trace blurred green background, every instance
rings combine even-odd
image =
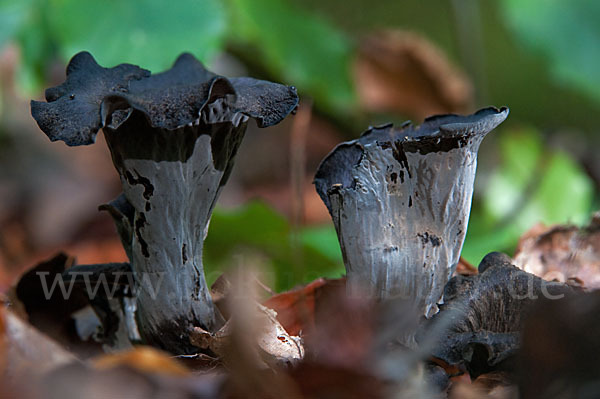
[[[365,38],[384,29],[415,34],[437,49],[440,57],[455,68],[472,89],[465,112],[490,105],[511,107],[511,116],[482,146],[473,208],[463,256],[475,265],[488,251],[499,250],[512,254],[519,237],[538,222],[585,224],[599,204],[600,161],[597,152],[597,128],[600,117],[600,3],[589,0],[402,0],[300,0],[183,0],[168,3],[160,0],[0,0],[0,50],[3,60],[0,132],[0,161],[2,165],[0,195],[8,195],[16,184],[6,185],[10,179],[29,179],[27,174],[10,173],[14,153],[21,150],[20,128],[27,120],[26,99],[42,97],[43,88],[62,82],[65,64],[77,51],[89,50],[101,65],[112,66],[126,61],[157,72],[168,68],[180,52],[189,51],[217,72],[227,74],[243,73],[296,86],[313,119],[326,124],[337,142],[356,137],[369,125],[392,120],[397,123],[410,118],[422,119],[421,108],[399,106],[378,110],[365,103],[355,62],[370,50]],[[208,280],[214,280],[220,271],[236,263],[235,259],[256,263],[267,270],[269,284],[279,291],[321,276],[336,277],[344,272],[334,228],[328,219],[299,217],[275,200],[244,203],[229,201],[215,211],[206,243],[205,257]],[[430,96],[444,97],[430,87],[444,87],[446,76],[436,76],[435,68],[429,66],[431,77],[404,101],[416,105],[419,90]],[[393,58],[402,74],[403,57],[375,53],[369,62]],[[0,222],[15,224],[15,210],[6,206]],[[5,268],[17,261],[7,255],[11,241],[4,236]],[[429,54],[412,35],[404,45]],[[314,163],[307,162],[302,172],[307,180],[314,174]],[[287,124],[282,134],[292,135],[294,126]],[[308,154],[316,137],[304,142]],[[318,206],[308,200],[302,207]],[[407,75],[409,85],[418,80]],[[287,185],[285,177],[276,184]],[[290,154],[283,159],[298,160]],[[38,249],[30,243],[23,248]]]

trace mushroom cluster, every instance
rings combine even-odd
[[[103,129],[114,163],[122,182],[123,194],[116,200],[102,207],[110,212],[116,222],[120,236],[129,258],[135,281],[133,312],[139,333],[144,342],[177,353],[195,351],[186,335],[196,326],[215,332],[223,322],[210,297],[203,271],[202,250],[211,214],[220,192],[231,172],[234,158],[245,132],[248,119],[253,117],[261,128],[278,123],[297,107],[298,99],[295,88],[249,78],[226,78],[209,72],[190,54],[181,55],[170,70],[156,75],[131,64],[122,64],[112,68],[102,68],[88,52],[82,52],[73,57],[67,68],[67,78],[64,83],[46,91],[46,102],[31,101],[31,112],[39,126],[52,141],[60,140],[71,146],[92,144],[99,129]],[[136,337],[137,331],[130,331],[130,336]]]

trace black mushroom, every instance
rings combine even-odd
[[[600,321],[600,291],[595,290],[590,292],[580,292],[558,301],[552,299],[540,298],[530,310],[522,328],[522,339],[517,361],[517,368],[520,398],[535,399],[558,399],[598,397],[600,376],[598,361],[600,357]]]
[[[103,130],[123,187],[123,196],[106,206],[117,223],[120,235],[129,257],[136,284],[136,306],[135,317],[142,341],[178,353],[193,351],[186,334],[195,325],[210,331],[215,331],[222,323],[222,319],[212,303],[203,272],[202,249],[212,211],[221,190],[229,176],[249,118],[254,118],[261,128],[278,123],[297,107],[298,99],[295,88],[249,78],[226,78],[207,71],[191,54],[182,54],[168,71],[153,75],[148,71],[127,63],[111,68],[100,67],[89,53],[83,52],[73,57],[67,68],[67,80],[59,86],[46,90],[46,102],[31,101],[31,112],[40,127],[52,141],[61,140],[70,146],[92,144],[99,129]]]
[[[485,108],[470,116],[445,115],[430,117],[419,126],[404,124],[399,130],[387,125],[368,129],[359,139],[340,144],[323,160],[315,176],[316,189],[331,214],[341,246],[347,273],[349,290],[356,290],[379,299],[394,297],[407,297],[413,299],[418,309],[427,317],[435,313],[445,286],[457,265],[466,233],[472,198],[478,150],[483,138],[508,117],[508,109]]]
[[[493,252],[485,256],[479,266],[479,274],[471,276],[456,275],[447,284],[444,291],[444,304],[440,305],[440,312],[422,324],[417,339],[420,343],[428,337],[437,336],[437,342],[433,345],[431,355],[449,364],[465,366],[473,378],[491,371],[505,371],[514,370],[515,357],[519,348],[523,326],[528,319],[531,306],[541,299],[557,302],[571,296],[575,293],[573,288],[563,283],[546,281],[532,274],[523,271],[512,264],[512,259],[503,253]]]

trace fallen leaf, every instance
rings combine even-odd
[[[459,260],[459,262],[455,271],[454,275],[461,275],[465,276],[474,275],[478,274],[478,269],[467,261],[461,256]]]
[[[3,335],[6,348],[6,374],[11,377],[17,377],[25,375],[41,375],[60,366],[74,362],[78,362],[76,358],[57,343],[31,326],[7,309],[4,312],[4,327],[5,331]]]
[[[330,365],[312,363],[303,363],[289,372],[298,389],[302,394],[304,398],[317,398],[372,399],[389,397],[386,395],[388,386],[380,379],[372,375],[357,370],[340,368]]]
[[[157,374],[175,376],[186,376],[190,375],[190,371],[184,366],[167,353],[151,347],[145,346],[139,346],[132,350],[104,355],[92,360],[92,364],[96,369],[103,370],[124,366],[134,369],[146,374]]]
[[[421,119],[430,115],[450,113],[465,113],[473,102],[473,90],[470,83],[462,73],[452,66],[443,52],[423,37],[415,33],[396,30],[385,30],[366,37],[360,44],[358,54],[354,64],[354,76],[361,104],[368,110],[378,112],[392,112]]]
[[[7,353],[6,336],[5,315],[4,304],[0,302],[0,376],[4,375],[6,365]]]
[[[510,388],[514,390],[516,388],[514,375],[512,375],[506,372],[492,372],[483,374],[476,378],[473,382],[473,386],[481,389],[489,395],[494,392],[501,392],[503,388]]]
[[[68,365],[52,371],[39,381],[40,393],[33,398],[48,398],[52,399],[71,398],[129,398],[133,399],[154,398],[213,398],[220,397],[220,392],[224,377],[213,374],[192,375],[189,371],[173,365],[173,361],[161,354],[142,355],[126,353],[122,357],[112,358],[100,368],[86,365]],[[150,368],[144,365],[145,360],[151,363]],[[161,370],[161,366],[167,369]]]
[[[259,366],[264,363],[268,365],[285,364],[292,364],[304,358],[304,346],[300,337],[290,335],[277,320],[277,313],[273,310],[256,303],[256,314],[251,318],[257,331],[236,331],[236,321],[234,316],[216,333],[209,332],[199,327],[195,327],[190,334],[190,342],[200,349],[212,351],[225,361],[236,361],[236,357],[239,353],[233,350],[236,344],[241,344],[234,340],[236,334],[241,334],[245,337],[243,344]],[[254,352],[256,347],[258,351]]]
[[[277,314],[277,319],[291,335],[298,335],[302,332],[306,332],[314,328],[315,324],[315,310],[316,302],[327,296],[326,291],[335,290],[345,286],[345,278],[335,279],[330,279],[320,278],[304,286],[275,295],[264,302],[264,306],[275,310]]]
[[[535,226],[521,237],[514,258],[516,266],[549,281],[554,280],[565,283],[578,284],[577,280],[581,281],[586,288],[595,289],[600,288],[600,213],[597,213],[592,219],[589,225],[581,228],[571,225],[562,225],[547,227],[540,224]]]
[[[474,382],[466,381],[455,382],[450,389],[448,399],[518,399],[519,395],[516,386],[511,383],[503,373],[490,373],[479,376]]]
[[[314,327],[307,330],[305,338],[307,353],[307,357],[325,366],[364,372],[370,369],[374,350],[377,324],[380,313],[371,297],[359,295],[347,295],[345,281],[340,279],[336,284],[332,284],[326,289],[314,291],[319,295],[315,298],[314,321]]]
[[[224,318],[225,320],[229,319],[230,313],[229,313],[227,300],[232,288],[231,283],[229,279],[225,273],[220,275],[210,287],[210,292],[212,300],[214,304]]]

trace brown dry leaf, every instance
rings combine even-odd
[[[6,364],[6,350],[7,352],[6,337],[5,316],[4,304],[0,302],[0,375],[4,375]]]
[[[491,388],[484,384],[478,382],[478,379],[484,377],[483,375],[472,383],[462,381],[458,383],[453,384],[449,392],[448,398],[451,399],[517,399],[518,395],[517,388],[512,385],[504,385],[500,383]]]
[[[472,382],[466,379],[458,380],[453,380],[453,384],[449,392],[449,399],[455,399],[518,399],[518,391],[513,379],[510,375],[504,372],[491,372],[480,376]]]
[[[325,297],[327,291],[335,290],[345,286],[345,278],[335,279],[330,279],[320,278],[304,286],[285,292],[275,295],[264,302],[265,306],[276,311],[277,315],[277,319],[291,335],[298,335],[302,332],[308,331],[314,328],[315,324],[315,312],[316,304],[321,298]]]
[[[9,289],[12,281],[14,277],[13,277],[7,269],[6,265],[2,256],[2,253],[0,253],[0,293],[1,295],[5,295]]]
[[[478,269],[470,263],[467,261],[461,256],[459,260],[459,262],[455,271],[454,275],[458,275],[467,276],[474,275],[478,274]]]
[[[386,30],[369,35],[362,41],[354,67],[354,76],[361,103],[368,110],[378,112],[393,112],[421,119],[430,115],[448,113],[462,113],[469,109],[473,101],[473,89],[466,77],[450,64],[445,55],[429,41],[417,34],[398,30]]]
[[[48,374],[39,383],[39,393],[32,398],[54,399],[73,398],[126,398],[135,399],[158,398],[217,398],[221,389],[223,378],[215,374],[209,374],[195,375],[185,370],[174,369],[168,358],[161,354],[146,356],[125,354],[123,358],[113,358],[102,368],[85,365],[69,365],[58,369]],[[151,368],[146,367],[143,362],[151,362]],[[166,371],[159,368],[165,365]]]
[[[450,378],[454,381],[463,380],[461,379],[466,378],[470,381],[470,379],[465,371],[464,367],[459,367],[459,365],[453,365],[449,364],[443,360],[433,357],[428,360],[433,364],[442,368]]]
[[[210,293],[214,304],[226,321],[230,316],[228,302],[228,297],[232,289],[230,280],[226,274],[221,274],[213,283],[210,288]]]
[[[190,371],[178,361],[174,359],[168,354],[155,348],[144,346],[138,346],[133,350],[100,356],[92,361],[92,365],[97,369],[102,370],[124,366],[137,370],[145,374],[157,374],[175,376],[186,376],[190,375]]]
[[[281,359],[291,363],[302,359],[304,355],[304,349],[302,339],[298,336],[291,336],[276,319],[277,313],[273,310],[259,305],[260,312],[264,312],[264,328],[258,338],[258,344],[261,349],[276,359]]]
[[[14,266],[25,260],[31,251],[25,227],[15,214],[16,212],[10,212],[11,219],[0,219],[2,226],[0,233],[0,269],[8,276],[13,276],[19,273],[18,268]]]
[[[600,214],[596,214],[588,226],[581,228],[570,225],[563,225],[547,227],[540,224],[535,226],[521,237],[514,257],[515,263],[518,267],[526,271],[537,275],[549,281],[555,280],[575,285],[579,284],[578,279],[587,288],[595,289],[600,288]]]
[[[308,356],[317,360],[319,364],[330,367],[354,370],[358,372],[371,372],[376,337],[380,313],[371,298],[360,295],[346,295],[345,279],[342,284],[332,285],[326,290],[321,291],[315,301],[314,320],[314,328],[307,331],[306,338],[306,347]]]
[[[392,384],[379,376],[382,365],[376,355],[376,330],[382,327],[379,322],[379,311],[369,299],[361,296],[347,295],[345,288],[345,279],[312,283],[306,287],[308,297],[312,296],[314,309],[311,316],[313,320],[310,328],[306,328],[306,359],[290,371],[290,375],[305,398],[313,398],[330,396],[340,398],[387,398]],[[283,300],[294,299],[290,303],[296,307],[303,301],[302,289],[288,294]]]
[[[480,389],[487,393],[488,397],[501,399],[516,398],[517,396],[517,389],[514,381],[514,377],[505,372],[491,372],[480,376],[472,383],[473,387]]]
[[[4,324],[5,332],[3,336],[6,347],[6,368],[5,372],[7,376],[40,375],[65,364],[76,362],[77,360],[72,354],[68,352],[57,343],[31,326],[7,309],[4,312]]]
[[[304,358],[304,346],[300,337],[289,335],[283,327],[277,320],[277,313],[273,310],[256,303],[256,313],[253,317],[253,321],[256,331],[235,331],[235,316],[231,319],[216,333],[211,333],[199,327],[195,327],[190,336],[191,343],[201,349],[209,349],[220,357],[226,362],[231,361],[236,361],[236,351],[232,349],[234,345],[232,341],[235,334],[247,334],[244,349],[253,353],[256,365],[270,365],[290,363],[294,363]],[[258,348],[259,352],[254,352],[254,345]]]
[[[374,376],[361,371],[308,362],[304,363],[290,371],[290,375],[296,385],[297,390],[301,392],[303,398],[327,398],[360,399],[377,399],[389,397],[389,388],[384,381]],[[421,396],[405,396],[417,398]]]

